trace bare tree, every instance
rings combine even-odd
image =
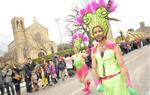
[[[12,64],[17,63],[17,54],[16,49],[12,49],[12,50],[8,52],[10,53],[5,53],[3,59],[4,64],[8,62],[8,61],[12,63],[9,64]]]
[[[66,18],[67,25],[65,26],[67,30],[66,33],[69,35],[67,36],[71,36],[78,31],[84,34],[85,33],[87,33],[87,29],[86,25],[82,24],[78,25],[75,21],[76,21],[76,18],[79,14],[79,9],[76,5],[74,8],[72,8],[71,12],[72,10],[72,14],[69,14]],[[88,34],[88,36],[89,36],[89,35]]]

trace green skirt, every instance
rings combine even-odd
[[[112,78],[108,79],[102,81],[102,84],[104,88],[104,95],[129,95],[128,90],[126,86],[125,80],[124,79],[122,75],[120,74],[117,75]]]

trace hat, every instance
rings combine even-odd
[[[77,16],[76,21],[77,24],[83,24],[87,25],[88,28],[90,33],[90,36],[93,37],[92,33],[93,29],[93,28],[98,26],[101,27],[104,33],[103,33],[106,38],[107,36],[107,34],[109,30],[109,26],[108,22],[109,18],[108,15],[116,9],[117,5],[114,5],[114,1],[113,0],[109,0],[107,4],[106,4],[104,0],[99,0],[99,2],[96,2],[96,0],[92,0],[94,1],[89,2],[86,7],[80,10],[80,14]]]

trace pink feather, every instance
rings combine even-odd
[[[94,7],[94,12],[99,8],[99,4],[95,4]]]
[[[80,25],[81,23],[82,25],[82,17],[80,16],[76,18],[76,23]]]
[[[107,5],[104,0],[99,0],[100,7],[101,6],[105,6],[106,8]]]
[[[86,14],[87,10],[86,12],[86,9],[81,9],[80,12],[81,17],[82,16]]]
[[[99,6],[99,4],[97,4],[95,0],[91,2],[92,10],[93,11],[95,12]]]
[[[74,34],[73,37],[73,39],[76,39],[77,38],[77,34]]]
[[[78,38],[82,38],[84,36],[82,34],[78,33]]]
[[[105,46],[105,48],[114,49],[114,48],[116,45],[117,44],[110,40],[107,40],[107,42]]]
[[[84,36],[83,41],[88,41],[88,39],[89,38],[85,37]]]
[[[117,3],[115,6],[111,6],[109,10],[110,12],[114,12],[116,10],[117,6]]]
[[[95,0],[93,0],[91,3],[91,5],[92,7],[97,4]]]
[[[89,39],[88,39],[87,35],[85,35],[81,33],[77,32],[79,33],[75,33],[72,37],[72,43],[73,45],[73,40],[80,38],[82,39],[82,40],[81,44],[88,45],[88,43]],[[71,43],[70,42],[70,44],[71,44]]]
[[[79,35],[81,34],[77,33],[77,38],[81,38],[80,37]]]
[[[115,10],[117,6],[117,5],[118,4],[114,5],[114,0],[109,0],[108,4],[109,2],[110,4],[110,5],[107,4],[108,7],[109,5],[109,13],[110,12],[116,11]]]
[[[89,3],[86,8],[86,10],[87,12],[91,12],[92,10],[92,9]]]

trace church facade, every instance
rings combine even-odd
[[[139,32],[143,32],[147,33],[150,32],[150,26],[146,26],[144,22],[140,22],[140,28],[139,28],[135,31]]]
[[[8,53],[10,57],[11,61],[11,63],[20,63],[20,64],[24,62],[26,57],[31,57],[32,59],[37,58],[40,56],[47,55],[57,52],[57,44],[56,46],[55,42],[49,40],[48,33],[48,29],[43,26],[36,21],[30,26],[26,28],[25,29],[24,19],[21,17],[14,17],[11,21],[13,33],[14,39],[8,46]]]

